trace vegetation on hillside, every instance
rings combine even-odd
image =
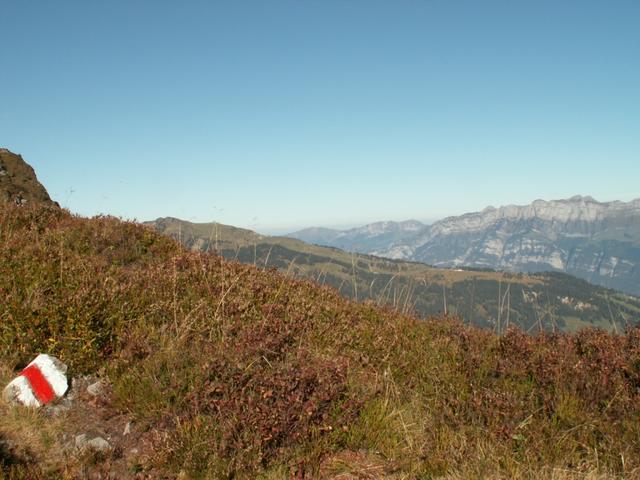
[[[150,222],[157,230],[181,242],[190,249],[215,252],[227,258],[260,266],[273,267],[301,278],[309,278],[337,289],[344,296],[359,300],[372,300],[381,305],[388,305],[403,313],[413,313],[422,317],[444,314],[459,315],[465,322],[501,333],[511,326],[516,326],[528,332],[547,331],[576,331],[589,326],[594,326],[615,332],[640,321],[640,299],[598,286],[568,275],[559,273],[520,274],[486,270],[434,268],[420,263],[386,259],[367,255],[348,253],[338,249],[307,244],[293,238],[261,236],[252,231],[216,224],[198,224],[169,218]]]
[[[71,376],[100,371],[113,385],[114,397],[106,407],[114,413],[128,411],[144,433],[138,462],[130,466],[129,476],[160,478],[358,478],[581,478],[585,475],[640,476],[640,330],[631,327],[624,336],[588,329],[574,336],[544,333],[532,337],[512,328],[501,336],[442,317],[424,321],[377,306],[343,299],[337,291],[267,269],[185,249],[148,228],[110,218],[83,219],[53,207],[0,205],[0,380],[6,380],[38,352],[51,352],[68,364]],[[10,451],[0,442],[0,470],[8,478],[89,476],[93,471],[107,472],[118,454],[58,461],[54,453],[72,418],[63,413],[44,430],[22,435],[21,425],[38,425],[39,414],[1,406],[0,440],[11,440]]]

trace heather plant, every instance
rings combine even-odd
[[[48,206],[0,207],[0,366],[3,372],[14,372],[40,351],[54,354],[70,365],[70,375],[100,372],[113,384],[112,413],[128,412],[147,435],[141,460],[131,473],[150,477],[223,478],[375,478],[437,478],[577,478],[607,476],[632,479],[640,474],[640,332],[636,328],[619,335],[589,329],[574,335],[541,333],[533,336],[512,328],[501,335],[464,325],[458,318],[446,317],[421,320],[369,302],[357,303],[341,298],[335,290],[211,254],[187,251],[143,226],[106,217],[84,219]],[[4,476],[27,477],[48,455],[47,447],[35,442],[28,457],[1,452],[0,463]],[[16,412],[0,426],[0,437],[19,437],[17,423],[38,420]],[[108,471],[110,457],[91,460]],[[60,463],[58,473],[73,476],[71,468]],[[63,436],[66,426],[61,421],[57,435]]]

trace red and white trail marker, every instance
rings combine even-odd
[[[39,407],[65,394],[68,388],[68,384],[66,376],[67,366],[54,357],[44,354],[40,354],[21,372],[19,376],[7,385],[3,392],[4,399],[9,403],[19,403],[29,407]]]

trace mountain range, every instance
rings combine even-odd
[[[487,268],[518,272],[554,271],[567,273],[597,284],[640,296],[640,199],[627,202],[599,202],[591,197],[575,196],[568,199],[551,201],[537,200],[528,205],[521,206],[511,205],[498,208],[488,207],[481,211],[447,218],[429,225],[412,220],[405,222],[380,222],[348,230],[311,228],[292,233],[287,236],[320,245],[331,246],[351,251],[392,258],[422,262],[439,267],[456,267]]]

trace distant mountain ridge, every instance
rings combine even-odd
[[[334,247],[360,253],[372,253],[380,249],[384,250],[388,245],[401,240],[408,235],[421,231],[427,225],[415,220],[406,220],[408,221],[396,222],[390,221],[378,222],[347,230],[340,230],[318,227],[312,227],[286,236],[310,243]]]
[[[312,237],[310,228],[290,235],[295,238],[304,238],[308,242],[397,259],[417,261],[440,267],[456,267],[489,268],[522,272],[535,272],[548,270],[568,273],[600,285],[640,295],[640,199],[627,202],[599,202],[588,196],[575,196],[568,199],[547,201],[539,200],[523,206],[509,205],[498,208],[488,207],[481,211],[447,218],[413,231],[395,233],[396,238],[390,241],[383,235],[374,235],[366,242],[360,233],[368,230],[367,226],[334,234],[335,241],[325,232],[324,237]]]

